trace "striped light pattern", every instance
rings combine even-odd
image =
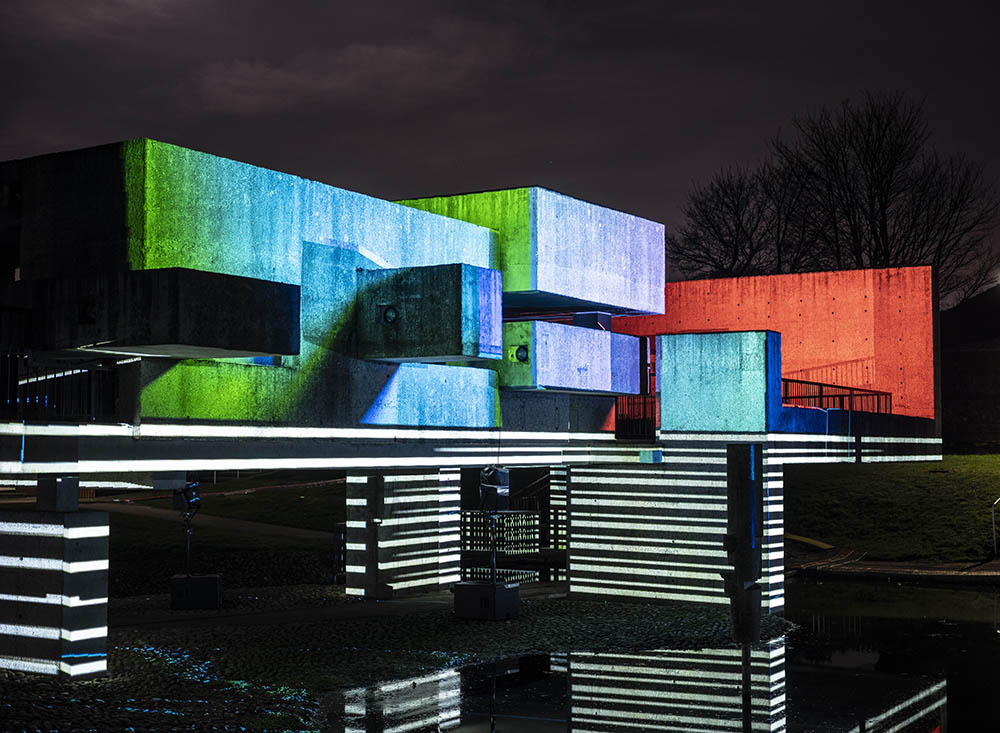
[[[684,651],[658,650],[626,654],[570,653],[569,658],[570,700],[570,731],[677,731],[740,730],[743,717],[741,653],[739,649],[705,649]],[[785,644],[783,639],[751,651],[751,720],[754,731],[785,731]]]
[[[549,471],[549,518],[550,546],[554,549],[565,549],[567,545],[568,514],[567,501],[568,469],[564,466],[552,466]]]
[[[863,730],[872,733],[896,733],[900,731],[910,730],[914,723],[935,714],[935,719],[924,721],[926,725],[932,725],[943,717],[943,710],[947,705],[947,689],[946,680],[941,680],[874,716],[866,719],[864,727],[859,726],[852,729],[849,733],[859,733]],[[920,725],[925,731],[929,728]]]
[[[0,668],[81,678],[100,676],[106,672],[108,556],[109,522],[106,512],[84,512],[64,513],[30,511],[0,513]]]
[[[763,436],[750,434],[730,435],[704,434],[671,441],[663,434],[663,464],[570,467],[569,490],[569,576],[571,595],[623,596],[651,600],[673,600],[727,604],[721,573],[730,568],[723,544],[727,523],[727,444],[733,442],[760,442]],[[764,471],[764,536],[761,583],[764,608],[772,612],[784,605],[783,512],[780,472]]]
[[[780,433],[660,432],[663,464],[605,464],[570,467],[569,550],[570,593],[577,595],[633,597],[650,600],[676,600],[728,604],[720,573],[729,567],[723,545],[727,515],[726,444],[751,442],[764,444],[764,536],[761,583],[764,608],[771,612],[784,606],[783,465],[787,463],[830,463],[862,461],[941,460],[940,438],[864,437],[859,441],[850,436]]]
[[[456,469],[392,473],[349,474],[347,478],[347,594],[388,599],[401,592],[435,590],[461,580],[460,519],[460,471]]]
[[[374,730],[397,733],[405,733],[409,731],[448,730],[457,727],[461,721],[461,674],[455,670],[446,670],[441,672],[384,684],[371,688],[356,688],[343,691],[344,710],[342,730],[346,733],[364,733]]]

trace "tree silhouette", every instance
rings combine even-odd
[[[676,236],[668,237],[668,258],[690,278],[912,265],[935,265],[941,298],[953,301],[965,300],[990,283],[1000,258],[988,241],[1000,211],[996,187],[976,164],[960,156],[942,157],[930,146],[930,135],[921,105],[898,94],[882,95],[867,93],[858,106],[846,100],[837,110],[824,109],[793,121],[791,139],[777,137],[770,142],[768,162],[753,170],[731,169],[720,172],[709,183],[693,189],[683,210],[685,222]]]

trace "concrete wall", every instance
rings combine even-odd
[[[358,271],[358,301],[355,319],[357,334],[357,353],[358,358],[391,361],[459,361],[471,359],[499,359],[501,355],[501,280],[499,271],[460,264],[413,268],[366,270]]]
[[[70,512],[0,511],[0,668],[85,679],[104,675],[107,669],[108,551],[109,524],[107,512]]]
[[[536,187],[401,201],[405,205],[490,227],[498,232],[498,262],[504,278],[505,305],[531,307],[588,307],[635,312],[662,313],[663,303],[661,291],[664,272],[662,225],[548,190]]]
[[[657,347],[661,414],[660,431],[708,430],[757,432],[766,429],[768,387],[767,332],[750,332],[664,335],[659,338]]]
[[[460,469],[395,473],[349,474],[347,481],[347,594],[378,599],[390,598],[400,594],[438,590],[461,580]]]
[[[661,316],[615,318],[614,330],[639,335],[711,331],[773,330],[782,333],[782,376],[892,392],[894,413],[929,418],[935,418],[935,301],[932,272],[928,266],[675,282],[665,284],[666,314]]]
[[[633,337],[600,330],[542,321],[504,323],[504,358],[498,365],[501,386],[520,389],[554,389],[570,391],[616,393],[637,393],[639,388],[639,355],[638,340]],[[517,349],[523,346],[527,348],[527,361],[517,360]]]
[[[36,350],[49,350],[90,348],[102,352],[200,358],[249,355],[294,354],[299,353],[299,286],[179,268],[166,268],[157,270],[107,273],[77,277],[48,278],[25,283],[33,312],[27,346]]]

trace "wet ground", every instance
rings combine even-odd
[[[793,583],[788,614],[798,628],[751,651],[748,705],[743,696],[743,662],[733,645],[695,649],[656,649],[626,652],[576,652],[526,656],[338,692],[323,698],[320,714],[330,730],[587,731],[671,731],[742,730],[745,714],[754,730],[825,731],[990,731],[1000,729],[1000,710],[995,693],[998,687],[1000,597],[993,591],[939,589],[893,585]]]
[[[558,588],[527,598],[521,620],[497,623],[455,621],[445,593],[399,603],[368,604],[351,601],[328,586],[234,591],[229,607],[210,613],[166,611],[165,596],[113,601],[109,678],[79,683],[0,672],[0,730],[315,730],[394,731],[446,730],[551,731],[741,730],[745,711],[756,730],[825,731],[998,731],[1000,596],[992,589],[929,588],[891,583],[816,582],[796,578],[788,586],[787,622],[771,622],[765,628],[774,638],[751,651],[749,705],[744,706],[741,651],[729,640],[727,611],[711,607],[684,608],[573,601],[552,597]]]

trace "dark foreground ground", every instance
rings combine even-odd
[[[108,677],[80,683],[0,670],[0,730],[315,730],[325,728],[324,698],[336,689],[534,652],[591,651],[732,646],[728,608],[680,604],[659,605],[568,600],[552,585],[524,590],[520,619],[501,622],[470,621],[453,618],[449,593],[379,603],[350,600],[335,586],[303,585],[230,591],[226,608],[217,612],[169,612],[165,595],[111,599]],[[788,630],[783,618],[765,619],[764,635],[770,639]]]

